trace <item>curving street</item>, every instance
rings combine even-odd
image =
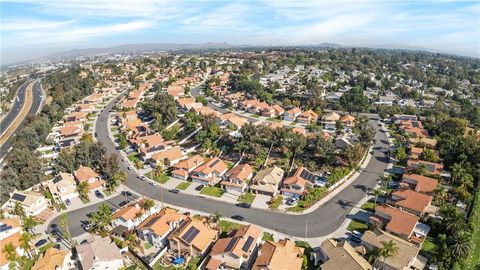
[[[237,207],[232,204],[211,199],[183,193],[173,194],[164,189],[162,193],[164,202],[173,205],[202,212],[211,213],[217,211],[225,217],[229,217],[233,215],[240,215],[244,217],[246,222],[258,225],[291,236],[306,237],[306,224],[308,224],[308,238],[324,236],[333,232],[342,225],[347,215],[360,200],[365,197],[367,190],[375,186],[379,176],[384,174],[388,161],[385,150],[389,148],[386,135],[380,130],[372,119],[371,123],[376,127],[375,144],[372,159],[357,179],[327,202],[308,214],[294,215],[253,208],[247,209]],[[129,188],[138,193],[161,201],[161,186],[153,187],[146,181],[139,180],[135,172],[128,169],[128,164],[121,161],[120,168],[127,173],[128,179],[125,184]],[[98,117],[96,127],[97,139],[105,145],[108,154],[118,152],[108,134],[108,120],[109,112],[118,97],[108,104]],[[69,223],[72,236],[78,236],[84,232],[80,221],[88,219],[86,215],[96,210],[101,202],[69,213]],[[124,196],[120,195],[107,200],[115,207],[124,200]],[[51,222],[58,223],[58,218]]]

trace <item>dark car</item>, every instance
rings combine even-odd
[[[119,203],[120,208],[121,207],[125,206],[128,202],[127,201],[123,201]]]
[[[248,203],[237,203],[236,206],[244,208],[249,208],[252,206]]]
[[[37,248],[42,246],[47,243],[47,240],[43,239],[40,240],[35,244],[35,248],[36,246]]]
[[[169,192],[177,194],[180,192],[178,189],[170,189]]]
[[[361,239],[363,235],[363,234],[355,230],[353,231],[352,232],[351,237],[351,241],[358,243],[361,243]]]
[[[68,199],[66,199],[65,202],[67,206],[70,206],[71,205],[71,201]]]
[[[195,190],[197,191],[201,191],[204,187],[204,185],[200,185],[196,187]]]
[[[238,215],[235,215],[231,216],[232,219],[240,221],[244,221],[246,219],[242,216]]]
[[[105,196],[98,190],[95,191],[95,196],[99,198],[103,198]]]
[[[132,194],[130,191],[129,191],[122,191],[121,194],[128,197],[133,195]]]

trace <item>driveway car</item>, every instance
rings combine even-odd
[[[42,246],[47,243],[47,240],[46,239],[42,239],[38,241],[35,245],[36,248],[37,246],[37,248]]]
[[[231,216],[232,219],[240,221],[244,221],[246,219],[242,216],[238,215],[235,215]]]
[[[201,191],[204,187],[205,186],[201,184],[201,185],[198,186],[194,189],[197,191]]]

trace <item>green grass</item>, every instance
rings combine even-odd
[[[368,229],[368,225],[367,224],[357,220],[352,220],[349,225],[348,224],[347,230],[351,231],[355,230],[360,232],[362,233]]]
[[[187,267],[185,268],[181,268],[173,266],[165,267],[161,265],[160,264],[160,260],[156,262],[154,266],[153,267],[154,270],[170,270],[189,269],[198,269],[193,266],[196,266],[198,264],[201,258],[202,257],[194,257],[196,258],[192,258],[188,263]]]
[[[43,246],[42,246],[38,249],[40,253],[43,253],[47,251],[45,250],[47,250],[55,245],[56,244],[49,242],[51,243],[48,243]]]
[[[374,202],[371,200],[368,201],[364,204],[361,206],[361,209],[372,212],[375,212],[374,208],[375,206]]]
[[[436,248],[435,239],[431,237],[427,237],[424,242],[423,242],[421,251],[430,255],[432,255],[436,253]]]
[[[246,193],[239,196],[238,201],[240,202],[252,204],[255,198],[255,194],[251,193]]]
[[[147,242],[144,243],[144,248],[147,249],[149,249],[153,247],[153,245]]]
[[[463,270],[472,270],[477,269],[480,264],[480,191],[477,191],[476,197],[473,205],[473,209],[471,215],[469,219],[469,223],[472,227],[472,233],[470,243],[470,251],[467,257],[463,263]]]
[[[285,210],[292,212],[300,212],[308,208],[304,208],[303,205],[302,205],[299,203],[295,204],[297,205],[288,208]]]
[[[219,225],[220,229],[221,227],[222,232],[229,232],[235,229],[236,229],[240,228],[241,224],[236,223],[224,220],[220,220]]]
[[[176,187],[176,189],[182,190],[186,190],[191,184],[191,182],[183,182],[179,184]]]
[[[262,238],[263,241],[267,241],[267,240],[271,241],[275,241],[274,240],[273,234],[266,232],[264,232]]]
[[[146,173],[145,176],[161,184],[163,184],[167,183],[170,179],[171,178],[167,175],[163,173],[162,174],[158,176],[154,176],[153,173],[153,171]]]
[[[128,159],[132,162],[134,162],[134,160],[140,160],[139,157],[139,153],[135,152],[132,153],[128,155]]]
[[[224,190],[218,187],[214,186],[206,186],[201,190],[200,194],[215,197],[221,197],[225,192]]]
[[[277,118],[271,117],[270,117],[266,119],[267,121],[276,122],[278,123],[282,121],[282,120]]]
[[[277,196],[273,199],[269,205],[269,209],[273,210],[278,209],[278,208],[282,202],[283,197],[279,195]]]
[[[250,114],[250,117],[255,118],[260,118],[260,115],[256,114]]]

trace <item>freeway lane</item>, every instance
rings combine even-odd
[[[186,194],[174,194],[164,190],[163,198],[166,203],[189,209],[210,213],[217,211],[225,217],[229,217],[233,215],[240,215],[245,217],[245,221],[254,224],[277,231],[290,236],[305,237],[305,227],[308,222],[308,238],[324,236],[334,232],[343,222],[355,204],[365,197],[367,189],[374,187],[380,175],[382,175],[387,166],[386,149],[388,149],[388,142],[385,134],[378,129],[373,119],[372,123],[376,128],[376,140],[373,157],[365,169],[355,181],[323,205],[311,213],[302,215],[292,215],[273,212],[254,208],[248,209],[240,208],[228,203]],[[128,174],[126,185],[134,191],[157,200],[161,199],[160,187],[153,187],[146,182],[139,180],[134,172],[127,169],[128,164],[122,162],[119,167]],[[106,146],[108,155],[117,151],[114,144],[108,135],[108,119],[109,111],[113,106],[114,101],[111,101],[98,117],[96,128],[98,140]],[[100,204],[96,204],[69,214],[71,234],[75,237],[83,232],[78,221],[88,219],[84,215],[97,209]],[[121,196],[111,199],[122,201]],[[58,222],[58,219],[53,221]]]
[[[11,124],[15,121],[17,117],[20,113],[25,105],[25,99],[27,87],[31,81],[27,81],[20,87],[17,93],[17,96],[13,105],[9,112],[6,116],[1,123],[0,134],[4,135],[3,134]],[[42,95],[41,84],[39,80],[34,82],[32,90],[32,103],[30,108],[27,114],[36,114],[40,107],[42,99],[41,96]],[[0,147],[0,159],[2,159],[6,154],[11,146],[12,135],[11,137],[6,139],[5,143]],[[22,126],[22,123],[13,131],[14,135]]]

